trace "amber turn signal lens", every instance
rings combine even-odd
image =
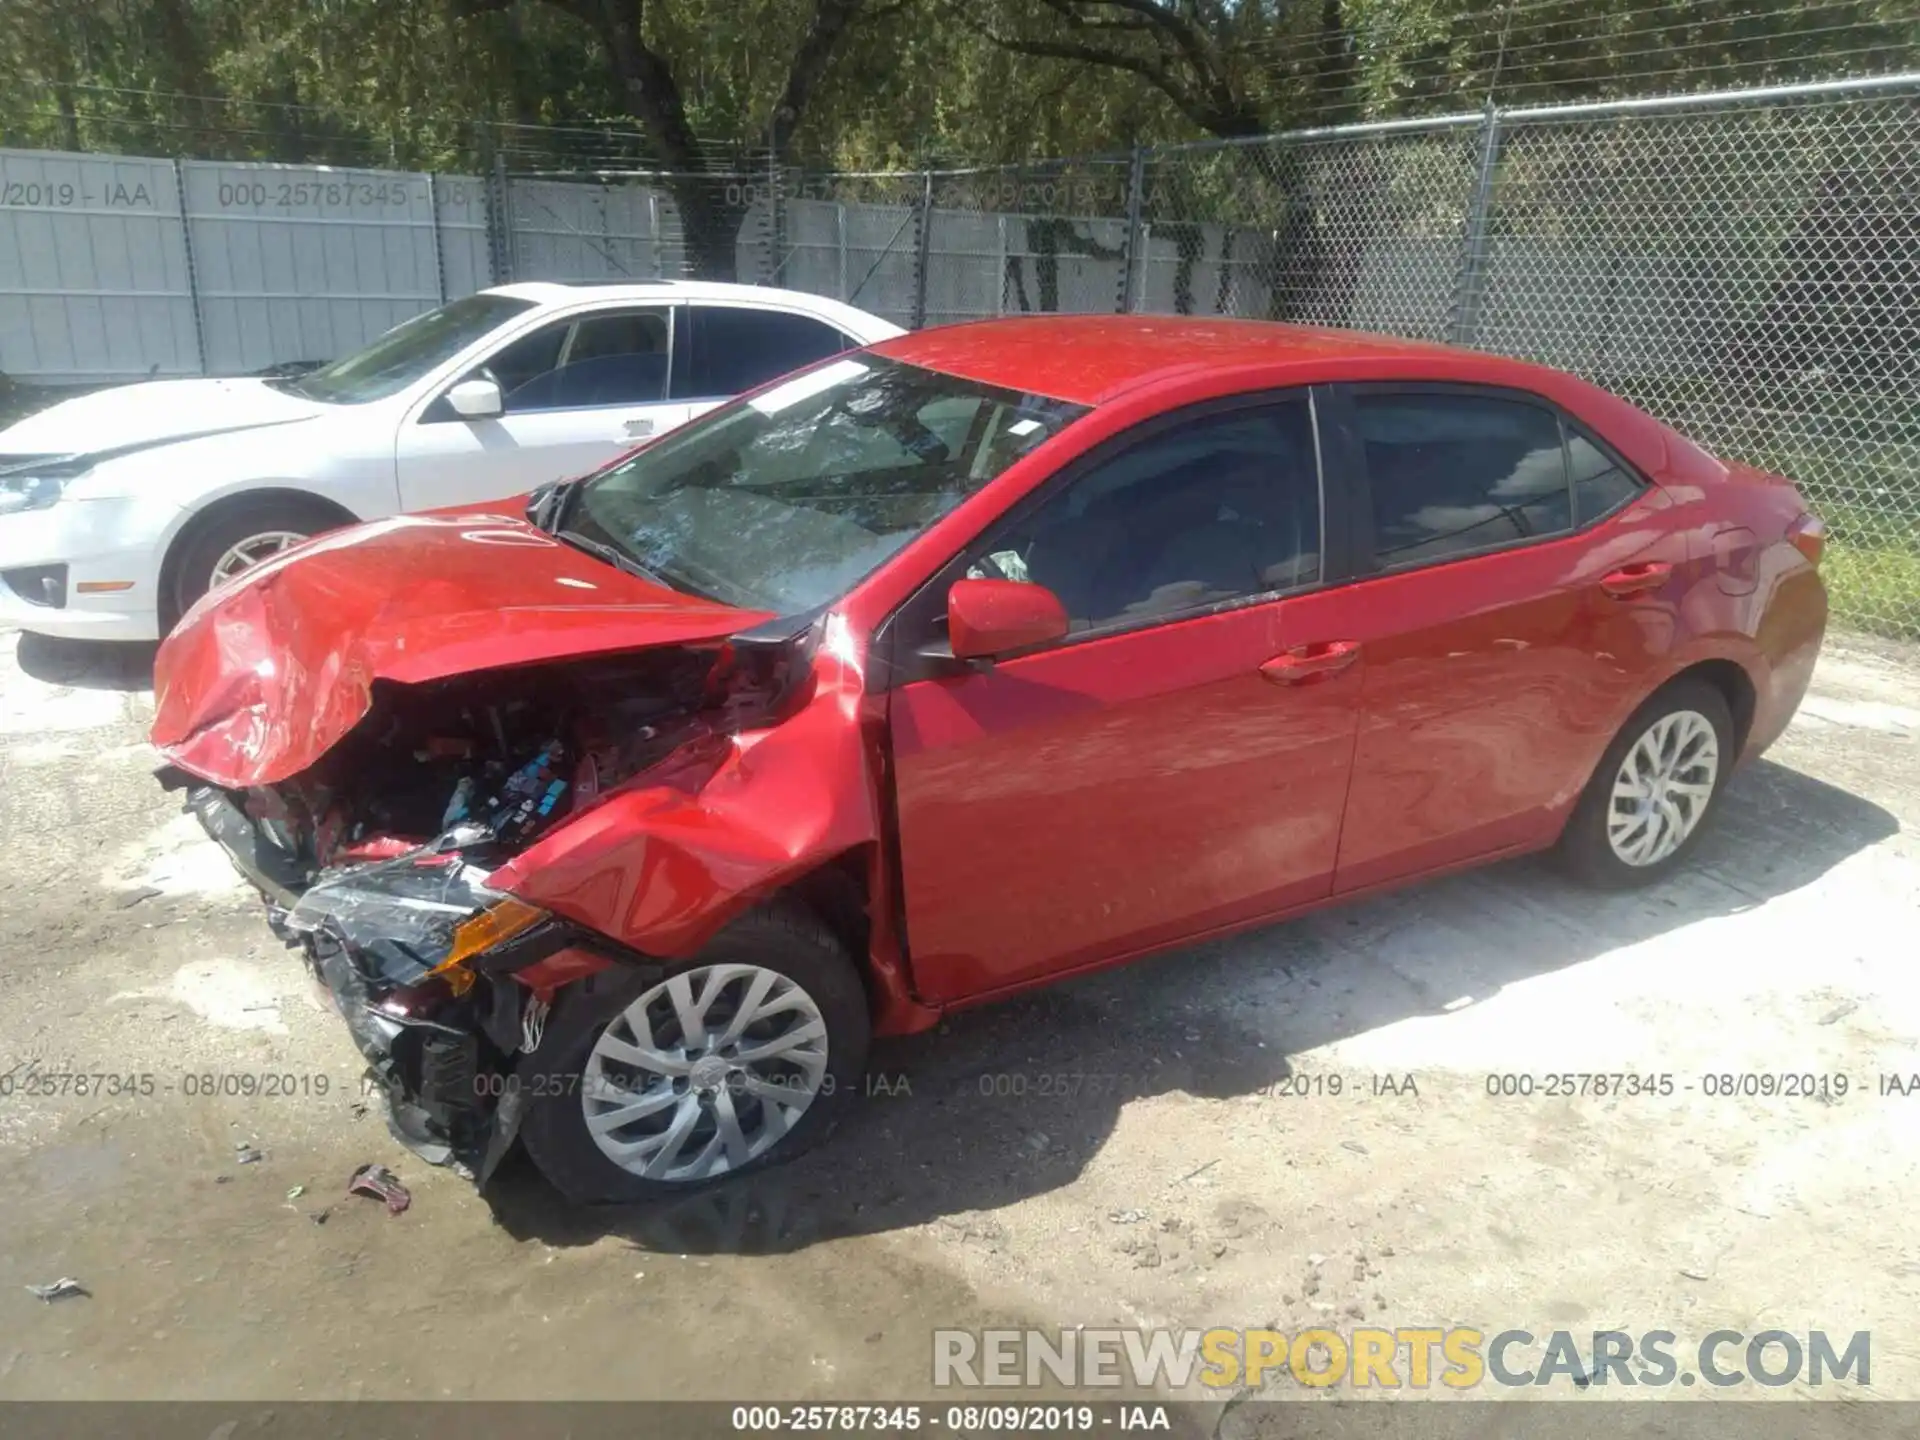
[[[1809,512],[1804,514],[1789,527],[1788,536],[1789,542],[1817,567],[1821,561],[1827,536],[1827,527],[1819,518]]]
[[[465,962],[496,947],[547,918],[545,911],[508,897],[460,924],[454,931],[452,946],[447,955],[430,973],[444,977],[455,994],[463,994],[473,984],[473,976],[463,968]]]

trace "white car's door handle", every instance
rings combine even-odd
[[[624,423],[624,430],[626,435],[631,438],[641,437],[650,435],[654,432],[655,422],[649,418],[638,418],[629,420]]]

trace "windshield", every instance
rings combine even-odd
[[[918,533],[1086,411],[1084,407],[865,355],[834,361],[680,429],[583,484],[564,514],[564,529],[614,547],[639,566],[672,584],[743,607],[789,614],[814,608],[839,596]]]
[[[482,338],[510,318],[534,307],[531,301],[490,294],[475,294],[414,317],[385,333],[366,348],[298,377],[274,382],[281,390],[326,403],[357,404],[381,399],[398,392]]]

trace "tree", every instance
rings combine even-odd
[[[1206,133],[1227,138],[1257,134],[1270,127],[1251,83],[1255,77],[1243,40],[1265,24],[1265,6],[1257,3],[1230,5],[1221,0],[1026,0],[983,7],[968,0],[948,0],[947,12],[997,46],[1017,54],[1115,70],[1136,77],[1166,96],[1185,119]]]
[[[703,136],[698,132],[682,82],[666,51],[649,40],[649,0],[536,0],[584,25],[595,42],[624,113],[639,124],[656,148],[681,219],[688,258],[697,274],[730,279],[735,271],[735,247],[743,209],[740,186],[726,183],[739,135]],[[808,0],[798,35],[786,49],[784,70],[759,129],[770,164],[784,163],[820,82],[868,0]],[[462,18],[511,10],[520,0],[452,0],[454,13]]]

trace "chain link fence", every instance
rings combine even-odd
[[[1718,453],[1791,476],[1833,531],[1826,568],[1837,618],[1881,635],[1920,639],[1920,74],[1584,106],[1498,110],[998,168],[877,173],[807,173],[728,156],[696,175],[641,168],[633,136],[514,132],[484,139],[473,176],[0,152],[0,372],[114,376],[323,358],[440,299],[506,280],[722,276],[828,294],[912,327],[1031,312],[1139,312],[1237,316],[1365,330],[1473,345],[1566,368],[1629,398]]]

